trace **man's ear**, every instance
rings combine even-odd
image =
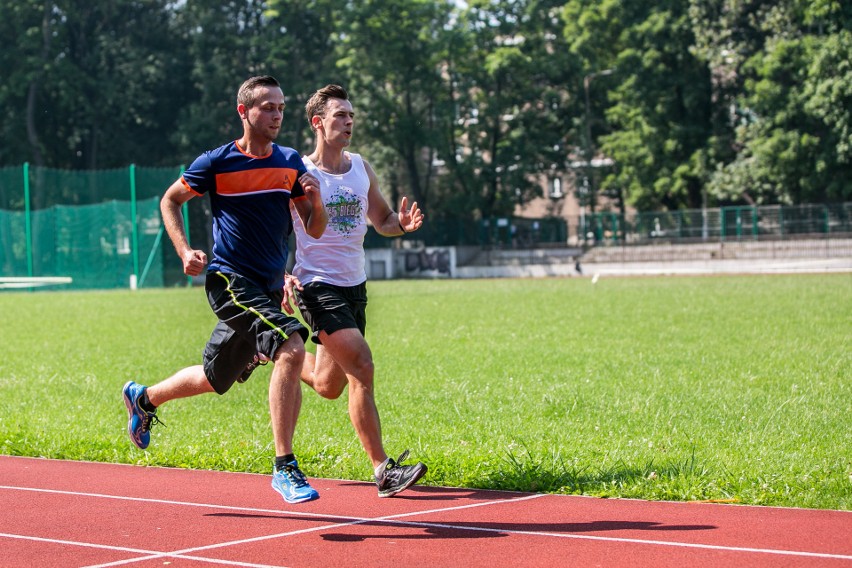
[[[312,128],[316,131],[320,129],[322,122],[322,117],[318,115],[315,115],[311,117],[311,124]]]
[[[243,119],[247,118],[247,108],[244,104],[240,103],[237,106],[237,111],[240,117]]]

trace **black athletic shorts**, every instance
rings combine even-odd
[[[318,337],[321,330],[329,335],[341,329],[358,328],[363,336],[366,328],[366,311],[367,301],[366,282],[350,287],[342,287],[320,282],[313,282],[304,286],[302,291],[296,293],[298,306],[306,322],[312,329],[311,339],[317,344],[322,344]]]
[[[298,333],[305,342],[308,337],[308,330],[295,318],[287,315],[281,310],[282,291],[270,292],[259,287],[247,278],[234,274],[212,272],[207,274],[205,286],[209,304],[219,319],[203,352],[203,366],[206,377],[217,393],[224,395],[256,356],[261,355],[271,361],[280,346],[294,333]]]

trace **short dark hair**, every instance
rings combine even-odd
[[[310,126],[313,116],[324,116],[326,110],[326,106],[329,99],[334,99],[349,100],[349,96],[346,90],[341,86],[333,84],[329,84],[315,92],[308,100],[305,107],[306,116]]]
[[[237,103],[242,104],[249,108],[253,106],[256,100],[255,91],[256,87],[276,87],[280,88],[280,83],[273,77],[268,75],[252,77],[243,82],[238,91],[237,96]]]

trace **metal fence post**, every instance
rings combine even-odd
[[[736,215],[735,219],[736,223],[736,235],[738,241],[742,240],[742,208],[737,206],[736,211]]]
[[[31,210],[30,188],[29,171],[29,162],[24,162],[23,167],[24,199],[25,205],[25,234],[26,244],[25,242],[27,265],[27,277],[33,277],[33,262],[32,239]]]
[[[752,226],[752,234],[756,241],[757,240],[759,231],[758,222],[758,209],[755,205],[752,208],[753,221]]]
[[[611,213],[612,227],[612,240],[613,244],[617,244],[618,242],[619,222],[619,218],[615,213]]]
[[[184,218],[184,228],[188,244],[190,241],[189,210],[188,203],[184,202],[182,206],[182,215]],[[187,286],[190,287],[192,286],[192,276],[187,275]]]
[[[188,202],[184,202],[182,206],[182,215],[184,219],[184,229],[188,244],[190,242],[190,234],[189,213]],[[193,279],[191,275],[187,275],[187,286],[191,288]],[[180,169],[180,176],[182,177],[185,170],[185,166],[181,164]]]
[[[136,191],[136,187],[135,164],[130,164],[129,169],[131,220],[132,250],[133,271],[130,281],[130,289],[136,289],[139,274],[138,241],[138,227],[137,214]]]

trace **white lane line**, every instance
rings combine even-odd
[[[449,511],[528,500],[543,497],[547,494],[536,494],[502,500],[487,501],[471,504],[398,514],[385,517],[372,518],[330,514],[281,509],[269,509],[233,506],[216,504],[177,501],[125,496],[60,490],[0,485],[0,489],[88,497],[158,504],[177,505],[190,507],[209,508],[254,513],[270,513],[278,515],[287,514],[320,520],[326,520],[330,518],[344,519],[359,523],[388,519],[393,519],[425,514]]]
[[[491,532],[495,532],[507,534],[551,537],[582,540],[589,540],[635,544],[703,549],[731,552],[743,552],[831,559],[852,560],[852,555],[813,552],[777,549],[769,549],[746,547],[740,547],[695,543],[686,543],[674,541],[661,541],[646,539],[642,539],[573,534],[569,533],[558,533],[538,531],[504,530],[493,528],[462,526],[447,524],[410,521],[404,521],[405,525],[420,526],[427,528],[441,528],[453,530],[465,530]]]
[[[397,520],[408,516],[478,507],[515,501],[522,501],[543,497],[544,494],[525,495],[519,498],[505,500],[487,501],[472,504],[406,513],[376,518],[357,517],[276,509],[266,509],[143,498],[93,493],[0,485],[0,489],[109,499],[148,503],[175,505],[254,513],[268,513],[279,515],[290,514],[318,521],[327,521],[331,519],[345,519],[347,521],[330,525],[326,524],[310,528],[218,543],[169,552],[162,552],[141,550],[137,552],[147,556],[84,567],[87,568],[103,568],[123,565],[160,558],[173,557],[189,558],[227,564],[231,562],[212,558],[187,556],[190,553],[288,537],[311,532],[317,532],[374,522],[389,524],[413,524],[410,522]],[[71,541],[62,541],[33,537],[32,540],[65,544],[75,544]],[[86,544],[85,546],[97,547],[100,545]],[[117,548],[104,545],[103,548],[110,549]],[[246,563],[245,566],[260,566]],[[16,538],[28,538],[21,535]]]
[[[266,509],[120,496],[102,494],[0,485],[0,489],[27,491],[153,503],[260,513],[272,513],[278,515],[288,514],[316,520],[345,519],[345,522],[276,534],[197,547],[163,554],[164,555],[176,555],[302,534],[368,523],[375,523],[392,525],[400,524],[426,528],[438,528],[450,530],[465,530],[506,534],[550,537],[597,541],[712,550],[721,551],[846,560],[852,560],[852,555],[789,550],[731,546],[615,537],[480,527],[403,520],[408,517],[494,505],[507,504],[544,497],[548,494],[535,494],[511,499],[488,501],[465,505],[405,513],[374,518],[369,518],[276,509]]]
[[[0,533],[0,538],[16,539],[29,541],[97,549],[145,555],[145,556],[103,564],[95,565],[101,567],[122,565],[129,563],[161,558],[178,558],[204,561],[213,563],[254,568],[287,568],[268,565],[264,565],[202,557],[198,557],[150,550],[75,541],[37,537],[26,535],[20,535],[8,533]]]

